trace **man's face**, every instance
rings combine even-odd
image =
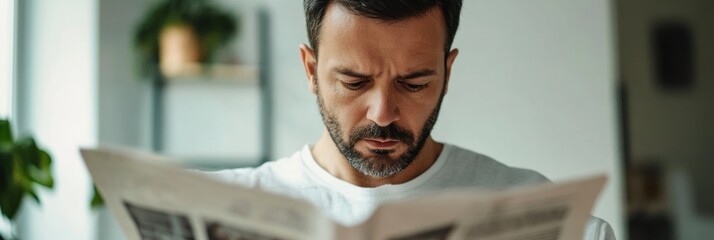
[[[312,80],[311,89],[317,96],[322,118],[335,144],[352,166],[363,174],[380,178],[392,176],[407,167],[419,154],[429,136],[437,117],[442,98],[445,94],[449,68],[457,53],[453,52],[447,56],[444,51],[445,25],[439,9],[435,7],[425,15],[407,20],[388,22],[355,15],[332,3],[326,12],[322,23],[318,55],[313,67],[307,62],[308,77]],[[303,49],[303,57],[313,53]]]

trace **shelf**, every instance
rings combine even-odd
[[[244,134],[231,135],[226,131],[220,131],[221,135],[207,138],[214,141],[242,146],[231,142],[234,136],[255,143],[257,152],[248,154],[232,152],[227,154],[218,146],[211,146],[209,154],[205,151],[188,151],[175,152],[177,163],[198,169],[222,169],[257,166],[271,159],[274,120],[271,64],[271,56],[268,46],[271,31],[267,11],[260,8],[256,17],[256,34],[249,34],[257,37],[256,43],[261,43],[255,49],[258,55],[256,65],[246,64],[181,64],[176,68],[163,71],[160,64],[153,66],[152,96],[151,101],[152,124],[151,143],[154,151],[169,155],[176,146],[174,142],[166,139],[182,139],[195,140],[202,137],[204,133],[212,133],[212,129],[235,125],[234,115],[221,113],[227,112],[240,114],[246,104],[257,108],[256,121],[246,120],[256,124],[245,125],[256,130],[257,139],[251,138]],[[187,100],[179,105],[190,114],[190,118],[173,115],[171,104],[177,99]],[[196,132],[196,128],[184,127],[174,128],[172,124],[178,123],[178,119],[186,120],[191,124],[205,124],[211,128],[205,127]],[[235,101],[235,97],[255,96],[255,102]],[[183,129],[182,134],[189,136],[174,137],[173,129]],[[176,98],[177,94],[189,93],[188,97]],[[206,113],[213,109],[220,109],[214,113]],[[207,121],[207,119],[217,119],[221,121]],[[242,118],[249,115],[237,115]]]
[[[209,65],[195,64],[186,64],[181,69],[170,74],[164,73],[166,83],[170,85],[175,84],[228,84],[251,85],[258,85],[260,77],[260,71],[259,67],[251,65],[223,64],[213,64]]]

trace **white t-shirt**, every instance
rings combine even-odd
[[[288,158],[266,163],[256,168],[246,168],[216,171],[208,175],[224,181],[252,187],[305,200],[313,204],[342,225],[355,225],[365,221],[379,204],[385,201],[412,197],[447,188],[475,188],[491,190],[534,184],[549,181],[544,176],[534,171],[510,167],[483,155],[449,144],[445,144],[441,154],[429,169],[411,181],[402,184],[386,185],[370,188],[356,186],[335,177],[319,166],[314,159],[308,145]],[[586,226],[584,240],[615,240],[614,234],[609,224],[601,219],[593,217]]]

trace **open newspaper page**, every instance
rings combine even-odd
[[[127,239],[196,239],[200,240],[237,239],[318,239],[363,240],[381,239],[388,240],[417,239],[426,240],[452,239],[486,239],[559,240],[582,239],[584,227],[590,216],[590,212],[597,197],[605,182],[604,176],[556,184],[547,184],[495,192],[479,192],[472,190],[450,191],[423,197],[392,202],[382,204],[367,221],[359,225],[350,227],[338,225],[307,202],[257,190],[217,181],[203,175],[171,166],[168,159],[155,155],[129,151],[104,149],[94,150],[83,149],[82,154],[89,170],[108,207],[123,229]]]
[[[532,240],[562,240],[583,239],[584,229],[595,201],[605,182],[605,175],[580,180],[555,184],[546,184],[495,192],[487,192],[471,190],[450,191],[431,196],[382,204],[367,221],[359,227],[369,230],[365,239],[414,240],[418,239],[429,240],[447,239],[452,240],[468,239],[491,240],[501,239]],[[338,239],[347,238],[355,233],[349,229],[338,228]]]
[[[127,239],[168,239],[172,240],[191,239],[201,240],[246,239],[256,240],[291,239],[334,239],[334,223],[328,219],[312,206],[305,202],[235,185],[219,182],[197,173],[184,170],[167,164],[168,159],[154,155],[115,149],[90,150],[82,149],[81,153],[94,181],[110,211],[121,226]]]

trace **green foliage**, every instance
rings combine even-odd
[[[90,203],[90,207],[93,209],[98,208],[104,206],[104,202],[103,198],[98,190],[95,185],[93,189],[93,196]]]
[[[11,126],[9,121],[0,119],[0,210],[4,216],[10,220],[14,219],[18,211],[25,196],[31,196],[39,205],[40,201],[35,188],[39,186],[51,189],[55,186],[51,170],[52,159],[46,151],[38,147],[33,138],[29,137],[19,139],[15,141],[13,138]]]
[[[145,74],[149,72],[148,66],[155,66],[159,61],[159,37],[161,32],[166,26],[175,25],[186,25],[191,26],[197,37],[202,53],[202,62],[210,62],[217,49],[226,44],[235,36],[238,31],[238,21],[233,15],[228,12],[223,11],[208,0],[164,0],[159,2],[152,8],[148,11],[137,27],[134,36],[134,45],[139,55],[139,66],[142,66]]]

